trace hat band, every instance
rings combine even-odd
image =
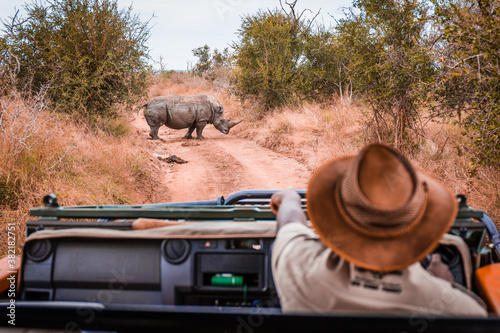
[[[408,233],[417,225],[418,225],[424,214],[426,209],[428,198],[428,185],[424,182],[422,183],[424,191],[423,203],[418,213],[411,222],[399,226],[383,227],[379,227],[366,224],[362,225],[355,221],[348,213],[345,208],[340,194],[341,190],[341,181],[338,181],[335,190],[335,202],[341,215],[350,226],[357,231],[367,236],[379,238],[385,238],[398,237]]]

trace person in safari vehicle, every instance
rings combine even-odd
[[[451,273],[438,254],[431,254],[440,240],[446,233],[452,225],[458,209],[455,197],[449,189],[424,173],[415,170],[407,159],[392,148],[374,143],[364,148],[358,155],[336,159],[325,164],[316,171],[310,180],[307,195],[307,210],[314,230],[308,227],[306,217],[301,208],[300,196],[293,190],[277,192],[271,197],[271,208],[276,215],[278,231],[272,254],[272,268],[277,291],[284,312],[320,312],[332,310],[356,310],[421,315],[475,316],[485,317],[487,313],[485,306],[480,298],[462,286],[455,284]],[[428,256],[432,259],[426,270],[420,261]]]

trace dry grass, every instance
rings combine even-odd
[[[433,123],[429,123],[426,132],[427,136],[420,149],[417,153],[412,156],[412,160],[419,168],[432,175],[447,185],[455,194],[463,194],[467,197],[469,206],[482,210],[488,214],[498,225],[500,222],[500,170],[492,167],[474,167],[470,162],[470,156],[459,154],[457,147],[463,146],[464,142],[464,138],[461,134],[461,130],[456,124],[450,123],[445,124]]]
[[[152,84],[148,93],[148,98],[150,99],[157,96],[170,95],[184,95],[186,96],[200,94],[213,94],[213,90],[210,84],[203,78],[197,75],[178,72],[172,72],[170,73],[165,73],[162,75],[156,75],[152,76],[150,81]]]
[[[264,146],[288,155],[297,159],[308,166],[312,173],[319,165],[330,159],[347,155],[355,154],[363,144],[361,127],[359,123],[360,110],[349,102],[344,100],[328,104],[306,104],[298,109],[286,108],[282,110],[276,110],[266,115],[262,119],[247,123],[246,126],[235,127],[234,132],[241,136],[252,139]]]
[[[147,144],[138,138],[138,134],[131,131],[128,119],[114,120],[112,126],[127,134],[118,137],[92,131],[64,116],[51,114],[40,105],[41,101],[35,99],[28,101],[14,96],[0,100],[1,113],[0,138],[0,257],[6,253],[6,223],[16,223],[18,251],[24,239],[25,222],[29,217],[29,209],[41,205],[43,196],[49,193],[56,193],[61,205],[137,204],[162,200],[158,196],[157,177],[152,168]]]

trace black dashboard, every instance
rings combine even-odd
[[[58,238],[31,241],[26,249],[26,257],[23,264],[22,299],[29,300],[64,301],[80,301],[106,303],[135,304],[205,305],[229,306],[279,307],[271,272],[271,253],[273,238],[183,239],[159,239]]]

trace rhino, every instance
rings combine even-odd
[[[189,128],[184,137],[187,139],[192,139],[192,133],[196,128],[197,139],[204,139],[202,134],[204,127],[208,124],[213,124],[218,130],[224,134],[228,134],[231,128],[243,121],[231,122],[229,117],[227,120],[223,116],[223,106],[214,96],[200,94],[192,96],[180,96],[176,95],[162,96],[155,97],[139,107],[146,107],[144,114],[147,122],[150,127],[150,135],[153,140],[158,140],[158,129],[163,125],[173,129],[180,129]]]

